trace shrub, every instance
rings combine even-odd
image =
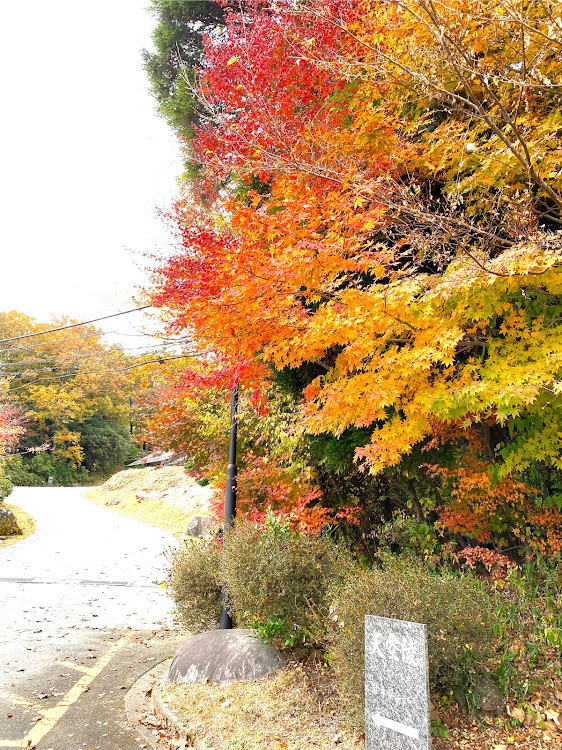
[[[236,623],[255,627],[266,639],[288,646],[307,644],[313,646],[318,634],[316,611],[327,607],[326,597],[329,579],[333,576],[336,557],[335,546],[329,537],[318,535],[306,535],[292,530],[269,515],[264,526],[259,528],[246,521],[239,521],[234,529],[227,534],[220,574],[227,588]]]
[[[22,532],[18,525],[17,520],[13,512],[0,503],[0,536],[4,537],[5,536],[21,535]]]
[[[185,542],[185,546],[177,549],[170,556],[171,567],[168,579],[168,585],[177,608],[177,615],[181,623],[189,630],[194,633],[216,628],[219,622],[220,606],[219,567],[220,550],[216,540],[208,539],[192,539]]]
[[[58,459],[47,453],[38,453],[24,459],[20,456],[10,457],[5,463],[6,474],[14,486],[38,486],[46,484],[49,476],[53,476],[55,485],[72,485],[86,482],[88,478],[88,471],[83,467],[75,467],[69,461],[59,458]]]
[[[0,502],[10,495],[13,489],[13,484],[10,479],[5,472],[5,466],[4,462],[0,458]]]
[[[525,559],[520,568],[510,569],[506,581],[495,587],[497,622],[495,631],[501,643],[502,656],[497,672],[500,688],[516,703],[526,699],[529,693],[531,681],[527,679],[530,672],[536,670],[537,689],[543,689],[542,680],[552,669],[559,655],[562,644],[562,559],[547,559],[537,554],[534,559]]]
[[[343,580],[331,588],[327,645],[329,660],[338,678],[339,688],[356,721],[363,721],[364,701],[364,618],[367,614],[424,623],[428,625],[428,645],[431,686],[443,690],[463,689],[469,699],[476,675],[485,671],[492,657],[493,609],[491,600],[475,579],[449,574],[433,576],[417,561],[388,558],[383,569],[364,570],[356,566],[349,566]]]
[[[6,476],[14,486],[37,486],[43,483],[41,478],[30,473],[28,469],[28,465],[24,463],[21,456],[14,456],[5,460],[4,469]]]

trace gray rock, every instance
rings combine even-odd
[[[113,499],[105,503],[107,507],[108,506],[114,506],[119,505],[121,501],[118,499]]]
[[[490,675],[483,675],[478,681],[475,687],[475,691],[478,696],[482,713],[487,716],[499,716],[504,714],[506,709],[505,701],[499,688]]]
[[[12,511],[0,504],[0,536],[6,536],[17,535],[22,533],[19,527],[15,516]]]
[[[142,503],[143,502],[151,497],[150,493],[148,493],[143,491],[139,491],[135,494],[138,503]]]
[[[200,537],[204,536],[214,530],[218,525],[214,518],[203,516],[194,516],[187,525],[185,532],[186,536]]]
[[[239,680],[243,681],[262,678],[284,667],[284,659],[272,646],[261,641],[248,629],[231,629],[205,632],[191,637],[178,649],[169,668],[168,679],[173,682],[209,682],[221,684]]]

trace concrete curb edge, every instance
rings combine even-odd
[[[164,724],[167,728],[175,732],[184,741],[190,741],[194,750],[208,750],[209,744],[192,737],[189,729],[185,724],[162,698],[160,682],[153,687],[152,696],[152,705],[154,713]]]
[[[149,728],[140,723],[141,718],[147,709],[151,710],[167,729],[175,733],[178,738],[184,741],[190,741],[194,750],[209,750],[209,745],[202,740],[192,738],[190,730],[164,700],[161,693],[161,683],[165,678],[172,659],[168,658],[154,667],[139,678],[127,692],[124,699],[127,719],[142,738],[147,743],[155,750],[162,750],[163,745],[153,736]]]

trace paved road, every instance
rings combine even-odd
[[[82,498],[79,488],[16,488],[9,501],[30,513],[37,521],[36,534],[0,552],[0,748],[29,747],[77,750],[84,747],[102,750],[128,750],[139,746],[133,731],[128,730],[122,710],[123,694],[133,681],[167,654],[176,638],[168,639],[172,602],[158,584],[166,575],[165,551],[175,544],[173,535],[116,514]]]

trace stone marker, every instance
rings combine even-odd
[[[372,616],[365,616],[365,676],[366,750],[429,750],[430,743],[428,665],[426,626],[421,624]]]
[[[230,629],[205,632],[191,637],[178,649],[169,668],[168,679],[173,682],[208,682],[223,684],[236,680],[250,680],[264,677],[284,666],[284,660],[272,646],[261,641],[248,629]]]
[[[51,476],[49,476],[47,482],[47,486],[53,486],[54,478]]]

